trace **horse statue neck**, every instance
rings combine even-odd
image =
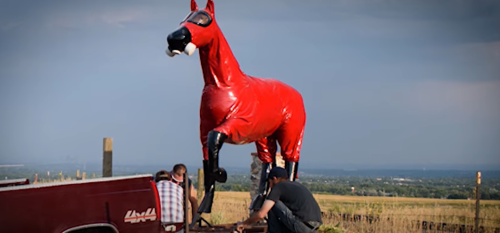
[[[206,86],[211,85],[219,87],[229,87],[244,83],[246,79],[246,75],[241,70],[239,64],[231,51],[230,47],[219,28],[211,43],[199,49],[200,58],[205,85]]]

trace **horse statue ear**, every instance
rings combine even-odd
[[[196,1],[195,0],[191,0],[191,11],[198,11],[198,7]]]
[[[206,5],[206,9],[213,13],[214,13],[214,4],[213,0],[208,0]]]

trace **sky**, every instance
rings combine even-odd
[[[216,19],[243,71],[252,76],[279,79],[295,87],[303,96],[307,114],[307,120],[299,168],[429,168],[433,167],[500,168],[500,1],[430,0],[409,1],[391,0],[316,0],[231,1],[215,0]],[[202,155],[199,137],[199,110],[203,81],[198,54],[166,57],[166,36],[176,28],[189,11],[189,0],[169,1],[159,0],[137,1],[124,0],[56,1],[16,1],[0,0],[0,164],[78,162],[101,163],[103,137],[113,137],[113,164],[118,165],[138,165],[183,163],[201,168]],[[220,157],[220,166],[249,167],[255,144],[237,145],[223,144]],[[205,1],[198,1],[199,7],[205,7]]]

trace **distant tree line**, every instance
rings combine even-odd
[[[297,182],[301,183],[314,193],[320,193],[342,195],[373,196],[388,196],[433,198],[454,199],[475,199],[475,178],[442,177],[438,178],[419,178],[403,179],[388,177],[382,177],[336,176],[300,176]],[[50,172],[50,177],[46,170],[41,172],[39,169],[26,167],[22,168],[0,168],[0,179],[30,178],[30,182],[34,182],[34,174],[39,174],[38,179],[59,179],[59,171],[54,170]],[[216,190],[221,191],[240,191],[249,192],[251,183],[249,175],[239,174],[229,175],[227,183],[216,183]],[[500,200],[500,178],[483,178],[480,191],[481,199],[486,200]],[[74,176],[75,172],[63,172],[65,177]],[[197,178],[196,175],[192,178],[195,186],[197,186]],[[126,174],[115,174],[118,175],[128,175]]]
[[[428,178],[416,180],[410,180],[400,181],[387,178],[337,177],[309,177],[301,177],[298,181],[314,193],[318,193],[342,195],[365,196],[411,197],[430,198],[453,199],[475,199],[475,180],[466,178]],[[221,191],[250,191],[250,181],[248,175],[234,175],[229,177],[228,181],[224,184],[216,183],[216,190]],[[480,191],[481,199],[486,200],[500,200],[500,179],[491,179],[489,180],[483,180]]]

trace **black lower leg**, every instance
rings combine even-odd
[[[224,134],[216,131],[211,131],[208,135],[207,142],[208,156],[208,160],[203,160],[204,178],[205,194],[201,204],[198,209],[198,213],[211,213],[211,210],[213,202],[215,189],[215,181],[223,183],[227,181],[227,173],[224,169],[219,167],[219,152],[224,142],[227,137],[228,136]]]
[[[220,132],[216,131],[210,131],[208,135],[207,142],[209,162],[209,166],[210,172],[204,175],[209,175],[213,176],[216,181],[221,183],[225,183],[227,179],[227,173],[224,168],[219,167],[219,152],[224,142],[228,136]]]
[[[285,170],[287,171],[289,178],[290,181],[295,181],[296,175],[297,177],[298,167],[298,162],[287,162],[289,161],[285,162]]]
[[[271,168],[271,164],[269,163],[263,163],[261,169],[261,176],[259,185],[258,194],[266,194],[268,193],[269,185],[267,181],[268,174]]]
[[[200,205],[198,209],[198,213],[211,213],[211,210],[213,202],[214,197],[215,185],[215,181],[211,175],[210,176],[211,170],[210,168],[209,170],[209,161],[207,160],[203,160],[204,180],[204,184],[205,194],[201,204]]]
[[[269,172],[271,165],[271,163],[263,163],[261,169],[261,175],[258,189],[257,194],[252,202],[249,209],[254,211],[260,209],[264,201],[265,197],[268,193],[269,189],[269,185],[267,181],[268,172]]]

